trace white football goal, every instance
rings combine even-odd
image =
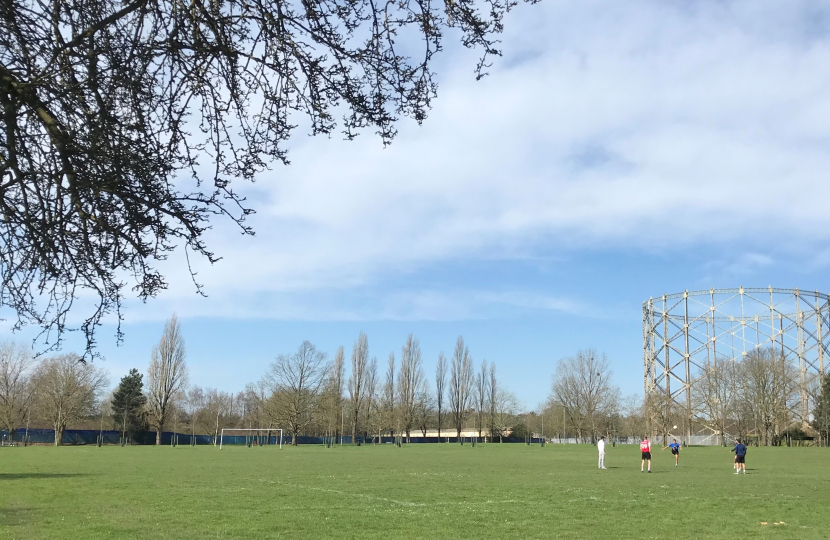
[[[283,443],[283,430],[278,428],[223,428],[221,431],[219,449],[223,449],[222,448],[226,431],[229,437],[234,437],[234,440],[238,440],[238,438],[244,436],[245,438],[244,444],[247,446],[257,445],[255,446],[264,446],[270,444],[270,440],[272,436],[276,436],[276,442],[281,450]]]

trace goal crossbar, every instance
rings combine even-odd
[[[247,432],[260,432],[274,433],[279,432],[278,441],[279,449],[281,449],[283,444],[283,430],[279,428],[222,428],[220,436],[220,440],[219,449],[221,450],[223,445],[224,431]]]

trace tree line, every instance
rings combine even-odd
[[[339,348],[331,361],[309,341],[303,342],[293,354],[281,354],[270,366],[261,380],[248,385],[244,393],[250,408],[247,420],[251,426],[267,428],[283,427],[295,445],[300,435],[349,436],[354,440],[378,441],[384,436],[400,436],[409,442],[414,435],[427,436],[427,431],[435,431],[438,437],[461,436],[463,430],[473,430],[480,437],[503,437],[518,413],[518,400],[498,383],[495,364],[483,361],[478,372],[474,368],[474,361],[462,337],[458,338],[452,355],[448,359],[443,353],[439,354],[433,385],[425,372],[419,340],[410,334],[401,348],[400,358],[391,351],[384,367],[379,364],[377,357],[370,355],[368,336],[362,331],[353,345],[348,364],[344,347]]]
[[[802,438],[811,430],[826,446],[828,438],[830,388],[826,377],[811,377],[799,371],[794,358],[773,347],[751,349],[739,362],[723,356],[708,360],[700,370],[698,384],[693,388],[691,407],[698,422],[707,426],[722,438],[725,432],[744,438],[750,433],[763,445],[776,445],[786,438]],[[679,416],[676,408],[665,407],[661,399],[656,399],[653,407],[657,421],[664,424],[673,416]],[[814,405],[811,410],[807,403]]]
[[[55,430],[55,444],[59,444],[66,427],[80,425],[118,430],[125,439],[144,431],[154,431],[157,445],[164,431],[210,436],[216,442],[223,428],[283,429],[293,445],[304,435],[372,441],[399,436],[408,442],[415,436],[461,437],[462,431],[491,439],[538,437],[593,442],[600,436],[634,438],[647,434],[668,434],[676,424],[684,434],[690,408],[655,395],[645,401],[637,396],[623,397],[613,381],[607,355],[588,348],[557,362],[548,399],[535,410],[523,410],[517,396],[500,384],[494,362],[476,364],[462,336],[458,337],[451,355],[439,354],[433,375],[425,372],[419,340],[410,333],[397,356],[393,351],[382,365],[370,352],[368,336],[362,331],[354,342],[349,357],[341,345],[332,358],[306,340],[292,353],[279,354],[260,378],[237,393],[189,385],[186,347],[176,315],[165,323],[161,339],[152,349],[146,373],[133,368],[110,393],[106,372],[72,353],[37,359],[23,346],[10,342],[0,344],[0,427],[12,433],[23,426],[48,426]],[[691,406],[696,429],[718,434],[757,435],[760,444],[774,444],[793,427],[802,388],[793,361],[769,348],[750,352],[740,363],[720,357],[702,367]],[[826,443],[830,426],[830,384],[827,378],[813,387],[812,427]]]
[[[672,400],[670,396],[655,394],[645,399],[634,396],[622,398],[619,388],[612,384],[607,356],[592,349],[583,350],[558,362],[549,399],[540,414],[527,416],[548,436],[570,437],[584,442],[595,441],[598,436],[636,438],[646,435],[678,436],[684,440],[687,433],[710,435],[717,444],[727,444],[727,437],[753,438],[761,445],[778,445],[786,438],[817,438],[820,444],[827,445],[830,438],[830,377],[810,378],[799,372],[795,359],[772,347],[751,350],[738,361],[723,356],[708,361],[699,369],[689,402]],[[812,410],[804,409],[805,402],[813,404]]]
[[[382,368],[370,353],[368,336],[362,331],[353,345],[349,359],[341,345],[332,359],[307,340],[293,353],[279,354],[260,379],[235,393],[189,385],[185,343],[175,314],[166,324],[160,340],[153,348],[146,375],[134,369],[121,379],[115,390],[106,394],[109,381],[104,370],[74,354],[57,355],[37,360],[26,348],[11,342],[0,345],[0,424],[13,435],[22,426],[48,425],[55,430],[55,445],[59,445],[66,427],[100,419],[101,427],[118,430],[125,438],[147,430],[155,431],[157,445],[164,431],[209,435],[216,441],[223,428],[283,429],[295,445],[301,435],[340,437],[349,434],[353,439],[379,440],[383,436],[426,436],[428,430],[437,430],[438,437],[461,436],[462,430],[475,430],[479,437],[505,437],[520,410],[516,396],[499,385],[495,364],[483,361],[477,369],[462,336],[458,338],[452,356],[439,355],[433,386],[425,371],[419,340],[411,334],[404,343],[398,358],[393,351]]]

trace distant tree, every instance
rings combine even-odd
[[[35,405],[39,416],[50,421],[55,433],[55,446],[60,446],[64,432],[68,425],[77,420],[97,412],[96,402],[101,392],[108,383],[103,371],[91,363],[85,363],[76,354],[67,354],[44,359],[38,366],[33,377],[37,390]]]
[[[394,437],[397,432],[397,427],[396,414],[397,410],[395,394],[396,394],[395,357],[393,352],[389,353],[386,373],[382,391],[382,401],[383,421],[384,427],[389,433],[390,437]]]
[[[485,359],[481,365],[481,369],[475,380],[476,421],[478,436],[481,439],[484,426],[489,386],[489,382],[488,365]]]
[[[352,442],[355,443],[359,427],[359,422],[365,399],[365,372],[368,359],[368,337],[364,332],[360,332],[358,339],[354,344],[351,359],[352,368],[348,386],[351,411],[350,416],[352,438]]]
[[[313,419],[313,414],[318,403],[329,368],[326,362],[326,353],[319,351],[308,341],[304,341],[293,355],[281,354],[269,368],[265,380],[273,393],[269,401],[275,417],[285,424],[289,433],[292,437],[292,445],[298,445],[297,438]]]
[[[423,374],[421,353],[418,339],[410,333],[402,350],[401,365],[398,380],[398,399],[399,411],[402,427],[406,435],[407,443],[410,443],[411,431],[416,422],[416,412],[418,405],[418,398],[425,390],[426,381]]]
[[[760,437],[760,443],[766,445],[771,444],[777,424],[781,431],[789,427],[792,407],[797,400],[796,369],[788,358],[770,347],[751,350],[739,364],[737,383],[739,391],[737,409],[744,409],[750,412],[754,425],[752,426]]]
[[[491,421],[493,426],[494,440],[497,436],[500,442],[503,442],[504,434],[514,426],[519,408],[518,400],[514,394],[506,390],[500,389],[495,393],[494,408],[495,413]]]
[[[434,413],[434,398],[424,383],[416,399],[416,405],[414,419],[414,423],[421,432],[423,437],[426,437],[430,421]]]
[[[821,390],[813,414],[813,426],[819,433],[822,441],[825,446],[830,446],[830,375],[824,375],[821,379]]]
[[[517,417],[514,422],[510,429],[510,434],[508,438],[512,440],[524,441],[531,435],[531,431],[526,422],[521,419]]]
[[[372,358],[367,365],[365,373],[365,384],[364,388],[365,392],[365,411],[364,416],[365,420],[366,434],[373,436],[376,431],[379,431],[381,418],[380,401],[378,397],[378,371],[377,373],[378,364],[376,356]]]
[[[201,428],[205,423],[202,418],[202,414],[206,401],[204,390],[196,384],[182,391],[182,403],[187,413],[189,426],[192,438],[196,436],[197,431],[204,433]]]
[[[128,375],[124,376],[110,398],[110,404],[113,427],[121,432],[121,437],[128,437],[137,432],[145,430],[147,426],[145,405],[147,401],[143,388],[143,375],[136,369],[131,369]]]
[[[233,413],[233,394],[210,388],[205,390],[205,403],[202,414],[209,423],[209,429],[214,445],[220,444],[219,437],[223,428],[234,427],[233,424],[236,419]]]
[[[734,418],[736,401],[739,395],[739,386],[740,382],[739,367],[734,361],[726,357],[719,357],[712,360],[706,360],[700,371],[698,381],[693,387],[693,399],[697,402],[695,408],[699,410],[718,435],[718,444],[724,444],[724,439],[731,414]],[[673,422],[667,420],[661,427],[665,436]],[[661,400],[664,409],[666,400]]]
[[[563,358],[557,366],[552,385],[552,397],[564,406],[570,422],[580,439],[589,438],[595,441],[608,416],[617,411],[619,404],[619,389],[611,383],[611,374],[605,354],[599,355],[594,349],[579,350],[575,356]]]
[[[185,362],[186,354],[185,346],[177,316],[174,314],[166,323],[162,336],[158,344],[153,347],[150,364],[148,370],[148,414],[151,425],[156,432],[156,445],[161,445],[161,436],[168,418],[171,402],[179,397],[187,383],[187,367]]]
[[[471,356],[468,349],[464,344],[463,337],[459,336],[451,362],[450,387],[450,404],[458,438],[460,439],[464,421],[468,415],[473,384],[474,380]]]
[[[435,380],[436,382],[436,392],[435,396],[436,402],[436,417],[439,443],[440,441],[442,425],[445,415],[444,402],[447,368],[447,363],[443,351],[439,355],[436,370]]]
[[[5,342],[0,344],[0,426],[9,432],[10,437],[14,437],[16,430],[23,425],[31,407],[35,392],[35,387],[32,377],[32,371],[35,365],[35,361],[31,352],[21,345],[13,342]]]
[[[336,437],[340,437],[341,416],[343,412],[344,403],[343,396],[344,372],[344,348],[340,345],[335,355],[326,384],[326,401],[328,432]]]
[[[621,436],[633,438],[640,437],[648,432],[646,422],[643,397],[637,394],[633,394],[625,397],[621,401],[620,408],[622,416],[622,424],[620,432]],[[561,422],[561,410],[558,417]]]
[[[496,376],[496,368],[495,363],[491,362],[489,371],[487,396],[488,400],[489,424],[489,429],[492,441],[496,437],[501,435],[496,426],[496,419],[499,388]]]

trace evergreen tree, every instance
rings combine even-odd
[[[137,432],[147,430],[147,425],[145,413],[146,397],[143,392],[143,375],[136,369],[131,369],[128,375],[122,378],[112,397],[112,415],[114,428],[121,431],[122,436],[127,437]]]
[[[822,378],[821,394],[820,395],[813,413],[814,418],[813,425],[818,432],[825,446],[830,440],[830,374]]]

